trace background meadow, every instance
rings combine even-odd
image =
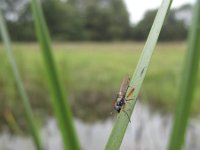
[[[94,121],[100,119],[98,118],[105,119],[111,117],[109,114],[113,108],[113,101],[120,85],[121,80],[125,74],[131,75],[132,71],[134,70],[143,46],[144,42],[123,42],[101,43],[90,42],[78,43],[60,43],[54,43],[53,46],[56,62],[61,78],[61,82],[64,83],[67,94],[68,92],[74,113],[77,117],[87,121]],[[167,42],[165,43],[159,43],[156,49],[141,92],[140,93],[141,101],[148,104],[158,110],[164,112],[170,112],[174,110],[176,105],[175,99],[177,94],[177,90],[179,83],[179,74],[181,74],[181,69],[186,48],[185,42]],[[19,68],[27,91],[34,109],[38,115],[47,115],[52,112],[48,95],[46,82],[47,78],[46,72],[43,68],[43,64],[38,45],[34,43],[14,43],[14,50]],[[1,81],[2,85],[1,88],[2,92],[1,99],[2,115],[8,108],[13,110],[13,114],[17,114],[23,117],[23,111],[14,105],[19,106],[15,83],[11,72],[9,66],[7,59],[2,55],[5,55],[1,45]],[[195,101],[192,110],[192,115],[198,115],[199,111],[198,107],[200,102],[200,96],[198,91],[196,93]],[[3,115],[0,121],[4,120]],[[196,90],[197,91],[199,90],[199,85]]]

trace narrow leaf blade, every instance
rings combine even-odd
[[[182,75],[182,80],[180,87],[179,97],[175,114],[174,118],[174,122],[172,130],[171,135],[170,141],[168,147],[169,150],[181,150],[184,142],[185,135],[187,124],[189,117],[191,106],[194,95],[194,91],[197,79],[198,69],[199,69],[200,53],[200,0],[197,0],[197,1],[193,15],[193,24],[192,24],[190,32],[188,49],[184,65],[184,69]]]
[[[65,147],[66,150],[79,150],[80,146],[76,134],[72,117],[72,114],[70,110],[70,106],[65,96],[58,77],[57,72],[54,61],[54,58],[53,58],[51,45],[49,33],[45,22],[44,19],[41,6],[38,0],[32,0],[32,10],[35,21],[35,25],[37,33],[38,38],[42,52],[44,60],[48,75],[50,91],[52,95],[52,103],[59,127],[60,127],[61,133]]]
[[[38,129],[37,131],[36,125],[34,120],[33,115],[29,101],[29,100],[24,88],[16,63],[12,48],[11,49],[11,44],[7,29],[6,25],[4,21],[4,19],[0,10],[0,29],[2,37],[3,42],[5,46],[5,48],[9,62],[10,62],[11,68],[13,72],[17,87],[17,88],[19,91],[21,97],[22,103],[27,121],[29,127],[32,135],[35,146],[37,150],[42,150],[42,147],[39,134],[38,133]]]
[[[135,91],[134,92],[130,97],[130,99],[135,99],[138,95],[145,76],[147,68],[148,68],[150,61],[152,55],[156,45],[161,29],[167,14],[172,2],[172,0],[163,0],[163,1],[158,11],[155,19],[150,32],[138,63],[135,72],[132,77],[130,84],[130,88],[129,88],[127,93],[131,92],[131,88],[135,87]],[[127,127],[129,122],[129,120],[125,112],[121,111],[117,118],[111,134],[107,143],[105,150],[117,150],[119,149],[125,133]],[[126,106],[125,110],[128,114],[130,117],[132,113],[136,102],[136,100],[132,101],[130,101]]]

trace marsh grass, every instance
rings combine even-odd
[[[190,113],[191,108],[194,97],[195,89],[197,82],[198,78],[197,77],[199,68],[200,56],[200,0],[197,0],[194,10],[193,15],[193,22],[190,31],[190,33],[188,45],[188,50],[186,54],[185,62],[183,65],[183,71],[181,75],[181,79],[179,95],[176,111],[175,113],[173,127],[171,132],[171,136],[168,149],[171,150],[181,150],[184,144],[186,128],[187,128],[187,124],[189,119]]]
[[[38,131],[36,127],[36,123],[33,116],[32,110],[30,105],[29,100],[22,82],[21,77],[19,73],[15,58],[11,46],[10,38],[9,37],[7,28],[0,10],[0,27],[1,35],[5,48],[10,65],[13,73],[18,91],[20,94],[21,98],[21,102],[23,106],[24,112],[25,117],[26,115],[26,119],[32,135],[36,150],[42,150],[42,146],[40,138]],[[9,116],[9,121],[11,121],[13,127],[14,125],[16,129],[16,125],[14,119]]]
[[[127,93],[132,89],[130,88],[135,88],[135,90],[130,99],[135,99],[132,101],[130,101],[129,105],[127,105],[125,110],[129,116],[131,116],[141,87],[147,70],[153,53],[164,21],[169,10],[172,2],[172,0],[163,0],[163,1],[158,11],[154,21],[148,37],[140,58],[135,71],[130,82],[130,86]],[[122,110],[119,114],[115,123],[112,131],[105,148],[107,150],[116,150],[120,149],[120,146],[122,141],[127,127],[129,122],[129,119],[123,111]]]
[[[75,128],[69,103],[67,100],[62,87],[57,73],[56,66],[54,62],[54,58],[52,54],[51,42],[49,34],[44,18],[41,6],[39,1],[35,0],[32,0],[31,3],[32,8],[33,16],[35,20],[34,23],[35,23],[36,31],[41,50],[43,57],[43,58],[47,72],[47,76],[49,85],[49,90],[51,94],[52,98],[52,104],[57,121],[62,137],[65,147],[66,150],[79,150],[80,146],[75,132]]]

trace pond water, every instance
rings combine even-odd
[[[131,118],[131,122],[128,127],[120,150],[132,150],[130,149],[139,150],[165,150],[167,146],[169,134],[171,126],[171,115],[167,114],[162,114],[158,112],[153,112],[146,106],[142,104],[137,103],[135,107],[134,112]],[[113,119],[109,119],[103,122],[96,122],[91,124],[83,122],[77,119],[75,121],[76,127],[83,150],[103,150],[110,133],[112,129],[113,123]],[[63,150],[62,140],[61,139],[60,134],[55,121],[53,118],[49,118],[45,125],[41,130],[41,134],[44,145],[44,150]],[[34,150],[34,147],[30,137],[24,137],[11,135],[5,131],[0,134],[0,150]],[[200,124],[199,120],[192,118],[188,126],[185,150],[200,150]]]

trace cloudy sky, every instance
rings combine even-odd
[[[146,10],[150,9],[157,8],[159,7],[162,1],[163,0],[124,0],[128,9],[130,15],[131,21],[131,22],[135,23],[139,21],[143,16]],[[194,0],[173,0],[172,7],[172,8],[176,8],[179,7],[184,4],[189,3],[193,3],[196,1]]]

